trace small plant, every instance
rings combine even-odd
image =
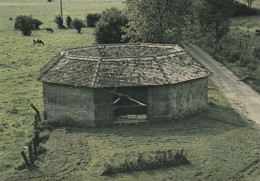
[[[84,27],[84,22],[82,20],[78,19],[74,19],[72,22],[73,27],[79,32],[77,33],[80,33],[82,28]]]
[[[56,15],[54,22],[55,20],[55,22],[58,26],[59,29],[64,29],[65,27],[63,23],[63,17],[59,15],[57,17]]]
[[[86,18],[87,26],[88,27],[95,27],[97,22],[98,22],[101,16],[101,15],[96,13],[94,14],[88,14]]]
[[[72,18],[68,15],[66,19],[66,24],[68,28],[71,28]]]

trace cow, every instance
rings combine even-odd
[[[9,17],[9,21],[13,21],[13,18],[11,17]]]
[[[47,32],[49,32],[53,33],[54,32],[52,28],[46,28]]]
[[[39,45],[43,44],[41,45],[44,45],[44,42],[40,39],[34,39],[33,41],[33,45],[37,44]]]

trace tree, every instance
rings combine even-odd
[[[126,37],[131,38],[132,43],[137,41],[153,43],[175,43],[180,41],[187,35],[189,30],[192,26],[192,8],[193,0],[131,0],[126,0],[126,5],[130,28],[125,29],[126,33]]]
[[[248,7],[252,7],[252,5],[254,1],[255,0],[244,0],[246,3],[247,1]]]
[[[101,16],[98,22],[96,23],[95,34],[96,43],[108,43],[106,44],[115,43],[122,43],[121,38],[124,33],[122,30],[122,28],[126,26],[128,22],[127,17],[119,10],[115,8],[110,8],[112,9],[108,9],[102,12]]]
[[[203,32],[208,32],[214,37],[217,42],[225,35],[229,32],[230,22],[229,18],[232,16],[233,11],[232,11],[234,3],[234,0],[198,0],[197,8],[198,10],[198,18],[200,25],[200,30]]]
[[[64,29],[65,27],[63,23],[63,17],[59,15],[57,17],[56,15],[54,22],[55,20],[55,22],[58,26],[59,29]]]
[[[76,18],[76,20],[75,18],[72,22],[73,27],[78,31],[79,34],[81,32],[81,28],[85,27],[84,26],[84,22],[81,20]]]
[[[72,18],[68,15],[66,19],[66,24],[68,28],[71,28]]]

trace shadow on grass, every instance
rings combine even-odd
[[[75,128],[67,127],[65,128],[67,133],[79,133],[102,134],[108,135],[129,136],[133,135],[136,137],[154,137],[171,135],[175,134],[182,135],[196,134],[197,135],[213,135],[221,133],[234,129],[242,127],[252,127],[248,121],[242,119],[239,114],[235,112],[232,108],[220,106],[210,102],[208,110],[179,119],[168,122],[157,122],[149,123],[138,125],[130,125],[116,126],[104,127],[82,128]]]

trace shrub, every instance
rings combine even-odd
[[[109,163],[107,162],[104,163],[104,167],[105,169],[102,175],[109,175],[122,172],[138,171],[151,169],[162,168],[181,165],[190,163],[189,162],[189,161],[183,149],[182,150],[178,150],[175,152],[171,150],[158,150],[150,152],[139,153],[135,154],[136,153],[129,154],[127,155],[123,158],[117,155],[116,157],[114,156],[112,160]]]
[[[31,16],[22,15],[18,15],[20,16],[17,16],[15,20],[14,27],[16,29],[18,29],[22,31],[23,35],[31,35],[31,30],[34,29],[40,29],[40,25],[44,24],[40,20],[32,18]]]
[[[59,14],[57,17],[56,15],[54,22],[55,20],[55,22],[58,26],[59,29],[64,29],[65,27],[63,23],[63,16],[62,18]]]
[[[95,27],[97,22],[98,22],[101,16],[101,15],[96,13],[94,14],[88,14],[86,18],[87,26],[88,27]]]
[[[17,17],[16,16],[15,25],[15,29],[18,29],[22,31],[22,34],[26,36],[31,35],[31,31],[33,28],[33,18],[31,16],[21,15]]]
[[[33,29],[35,29],[39,30],[40,29],[40,25],[41,25],[44,23],[42,22],[41,21],[37,19],[33,19]]]
[[[128,22],[127,17],[124,15],[123,15],[121,11],[115,8],[110,8],[112,9],[108,9],[102,12],[101,17],[97,23],[96,26],[95,31],[95,35],[96,43],[105,43],[109,44],[114,43],[121,43],[121,38],[124,33],[122,32],[122,28],[126,26]]]
[[[84,26],[84,22],[83,21],[79,19],[76,19],[72,21],[72,24],[75,29],[77,29],[78,33],[82,32],[81,31],[81,28],[85,27]]]
[[[68,15],[66,19],[66,24],[68,28],[71,28],[72,18]]]
[[[255,71],[257,68],[258,67],[260,66],[259,60],[258,62],[257,59],[254,59],[252,60],[251,61],[248,65],[249,66],[247,66],[249,70]]]
[[[260,14],[260,10],[256,9],[257,8],[248,7],[247,5],[237,2],[235,2],[234,7],[233,13],[233,17],[242,16],[249,16],[256,15]]]
[[[247,54],[242,54],[240,57],[239,64],[243,67],[247,67],[254,57],[251,55],[251,56]]]
[[[229,62],[233,63],[239,60],[241,55],[241,52],[239,51],[234,51],[232,52],[231,53],[231,54],[229,58],[228,57]]]

